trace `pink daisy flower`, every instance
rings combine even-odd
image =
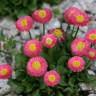
[[[96,49],[92,48],[89,48],[89,49],[86,54],[87,57],[91,60],[96,60]]]
[[[59,72],[58,74],[55,70],[51,70],[51,71],[46,72],[44,76],[44,81],[47,86],[53,87],[59,84],[61,79],[60,74],[59,76]]]
[[[47,62],[43,57],[37,56],[39,57],[34,57],[29,60],[27,64],[27,71],[30,76],[40,77],[40,76],[44,75],[44,74],[47,70],[48,66]]]
[[[57,42],[57,38],[52,34],[47,34],[43,36],[42,39],[42,43],[45,47],[50,48],[54,47],[55,46]]]
[[[56,29],[49,30],[49,33],[53,34],[55,37],[56,35],[56,37],[60,42],[65,41],[65,35],[63,30],[59,28],[54,28]]]
[[[41,51],[42,53],[42,46],[41,42],[35,39],[31,40],[30,40],[25,43],[23,48],[24,52],[25,55],[29,57],[37,56],[40,55]]]
[[[8,64],[2,64],[4,65],[0,65],[0,79],[9,79],[10,78],[12,73],[12,69],[10,65]]]
[[[16,27],[19,31],[24,32],[24,31],[28,32],[32,27],[33,20],[32,19],[30,16],[22,16],[24,17],[20,17],[16,22]]]
[[[94,44],[96,44],[96,29],[91,29],[93,30],[89,30],[86,35],[85,38],[89,41]]]
[[[88,50],[90,46],[90,44],[86,39],[80,38],[76,38],[76,39],[72,41],[71,46],[72,53],[74,53],[76,55],[81,56],[85,55]]]
[[[76,72],[82,72],[80,71],[84,70],[85,64],[85,62],[82,57],[76,56],[73,57],[68,60],[68,67],[71,71]]]
[[[40,23],[44,23],[42,24],[47,23],[51,20],[52,16],[52,13],[50,9],[46,8],[44,9],[40,9],[33,12],[32,16],[34,20]]]
[[[67,22],[74,25],[83,26],[87,25],[89,22],[89,16],[83,11],[82,11],[79,9],[75,7],[70,7],[64,11],[64,17]]]

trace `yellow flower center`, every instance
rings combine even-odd
[[[57,38],[60,38],[62,35],[62,31],[60,29],[56,29],[53,33]]]
[[[0,72],[1,75],[6,75],[8,72],[8,70],[6,69],[2,69]]]
[[[90,34],[90,39],[92,40],[96,40],[96,34]]]
[[[29,46],[29,50],[32,51],[36,51],[37,47],[36,49],[36,44],[30,44]]]
[[[27,21],[28,20],[24,19],[21,21],[21,25],[24,27],[28,26],[27,25]]]
[[[92,57],[96,56],[95,55],[95,53],[93,52],[89,52],[89,55]]]
[[[45,18],[46,16],[46,11],[44,10],[39,10],[39,15],[41,18]]]
[[[51,38],[47,38],[46,41],[47,44],[50,45],[51,45],[53,41],[52,40]]]
[[[32,65],[32,68],[36,70],[39,70],[41,67],[41,65],[39,61],[35,61]]]
[[[76,15],[76,20],[78,23],[82,23],[84,20],[84,16],[80,15],[78,15],[77,17]]]
[[[77,49],[80,51],[82,51],[84,49],[85,45],[85,43],[83,42],[79,42],[77,45]]]
[[[78,68],[79,66],[80,68],[80,62],[78,61],[74,61],[73,64],[73,66]]]
[[[55,75],[49,75],[48,79],[50,82],[54,82],[56,79]]]

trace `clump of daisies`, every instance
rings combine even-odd
[[[88,82],[89,80],[89,75],[87,72],[91,65],[91,61],[95,61],[96,59],[96,48],[95,50],[94,46],[96,43],[96,29],[92,29],[90,30],[86,33],[84,38],[78,37],[77,35],[79,31],[79,27],[86,26],[90,23],[88,14],[81,10],[75,7],[69,7],[71,8],[67,8],[64,12],[64,17],[65,23],[68,23],[68,28],[64,29],[62,27],[58,28],[50,29],[46,34],[45,31],[45,24],[49,22],[52,19],[53,15],[52,11],[48,8],[35,10],[32,14],[32,16],[23,16],[19,18],[16,22],[16,27],[19,31],[23,33],[27,33],[30,35],[30,39],[23,42],[21,50],[19,51],[15,57],[16,65],[14,70],[16,77],[15,79],[11,78],[10,78],[9,82],[11,86],[12,84],[12,89],[17,93],[26,96],[83,96],[80,92],[79,87],[79,83],[82,82]],[[43,25],[43,29],[39,36],[35,38],[32,38],[30,31],[33,27],[33,22],[37,22]],[[5,78],[9,78],[11,73],[12,73],[12,70],[9,65],[5,65],[1,67],[0,76],[0,78],[4,79]],[[73,29],[70,28],[70,24],[73,25]],[[67,34],[69,30],[72,31],[70,34]]]

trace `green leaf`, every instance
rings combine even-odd
[[[73,89],[72,89],[69,87],[68,87],[64,89],[64,92],[71,93],[73,93]],[[70,94],[70,96],[71,96],[71,95]]]
[[[39,90],[37,90],[33,92],[32,96],[41,96]]]
[[[57,96],[64,96],[59,90],[56,95]]]
[[[14,81],[16,82],[10,82],[9,84],[11,85],[12,89],[10,89],[17,93],[22,93],[24,91],[24,87],[18,82]]]
[[[57,64],[65,66],[66,64],[66,60],[69,58],[66,56],[63,56],[59,57],[59,58],[57,62]]]
[[[75,80],[74,76],[73,78],[70,78],[68,84],[70,87],[74,87]]]
[[[17,53],[17,55],[15,57],[16,63],[16,67],[17,67],[23,66],[23,68],[26,64],[29,58],[25,56],[23,56],[25,55],[21,53]]]

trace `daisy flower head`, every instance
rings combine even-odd
[[[87,57],[91,60],[96,60],[96,49],[92,48],[89,48],[89,49],[86,54]]]
[[[59,73],[54,70],[53,70],[46,72],[44,76],[44,81],[47,86],[53,87],[59,84],[61,79],[60,75],[59,74]]]
[[[33,12],[32,16],[34,20],[38,22],[43,24],[47,23],[51,20],[52,16],[52,11],[50,9],[46,8],[42,9],[40,9]]]
[[[81,26],[86,26],[89,22],[89,16],[83,11],[75,7],[70,7],[64,11],[64,17],[66,21],[67,22],[74,25]]]
[[[93,44],[96,44],[96,29],[92,29],[90,30],[86,33],[86,34],[85,38]]]
[[[60,42],[65,41],[65,35],[63,30],[59,28],[54,28],[56,29],[49,30],[49,33],[55,35],[53,36],[57,36],[56,37]]]
[[[56,45],[57,41],[57,38],[52,34],[47,34],[43,36],[42,39],[42,45],[43,45],[48,48],[52,48]]]
[[[23,16],[19,18],[16,22],[16,27],[19,31],[24,32],[28,32],[32,27],[33,20],[32,19],[30,16]]]
[[[42,53],[42,45],[40,41],[36,39],[32,39],[34,40],[30,40],[25,43],[23,49],[25,55],[29,57],[37,56],[40,55],[41,51]]]
[[[81,56],[85,55],[88,50],[90,46],[90,44],[86,39],[82,38],[77,38],[73,40],[71,44],[71,49],[73,54],[76,55]]]
[[[75,72],[79,72],[83,71],[85,66],[85,62],[82,57],[76,56],[73,57],[68,60],[68,67],[71,71]]]
[[[9,79],[11,77],[12,71],[12,67],[8,64],[2,64],[4,65],[0,65],[0,79]]]
[[[29,60],[27,64],[27,72],[30,76],[39,77],[44,75],[47,70],[48,66],[47,62],[43,57],[37,56],[39,57],[34,57]]]

